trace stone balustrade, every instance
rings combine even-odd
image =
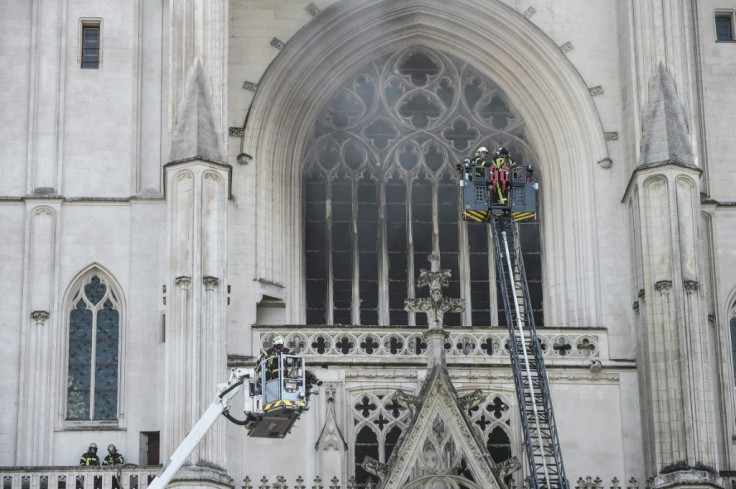
[[[2,489],[141,489],[145,489],[161,468],[155,466],[149,467],[140,467],[130,464],[121,466],[109,467],[87,467],[83,466],[61,467],[0,467],[0,474],[3,484]]]
[[[345,327],[325,326],[268,326],[254,325],[253,330],[253,345],[260,345],[264,352],[270,345],[271,338],[276,334],[284,336],[287,346],[295,353],[324,362],[341,363],[341,360],[360,363],[383,362],[391,360],[409,363],[416,359],[422,363],[426,362],[427,345],[423,334],[426,327],[394,326]],[[607,336],[605,330],[584,328],[539,328],[537,333],[546,360],[552,364],[571,362],[577,364],[586,361],[607,359]],[[445,353],[448,364],[480,361],[501,364],[509,363],[508,332],[506,328],[453,328],[446,328],[448,335],[445,341]]]

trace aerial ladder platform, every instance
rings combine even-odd
[[[509,332],[509,349],[524,438],[525,450],[529,473],[527,481],[529,489],[569,489],[569,483],[565,474],[541,344],[537,336],[518,232],[518,222],[536,218],[536,192],[538,187],[531,167],[515,165],[509,154],[502,148],[486,166],[474,165],[469,158],[460,165],[464,220],[487,223],[491,226],[495,255],[495,261]]]

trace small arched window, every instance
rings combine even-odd
[[[81,281],[80,287],[73,293],[68,309],[68,355],[66,419],[74,421],[105,420],[116,420],[118,416],[118,384],[120,337],[120,304],[108,281],[101,274],[92,273]]]

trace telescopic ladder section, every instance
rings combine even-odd
[[[492,232],[495,248],[496,266],[500,283],[509,333],[509,347],[526,448],[527,461],[529,466],[528,487],[532,489],[570,489],[565,475],[540,342],[537,338],[525,271],[515,224],[510,216],[496,216],[491,219]]]

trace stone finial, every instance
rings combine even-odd
[[[405,299],[405,309],[409,312],[421,312],[427,314],[429,322],[441,322],[445,313],[455,313],[465,311],[465,304],[463,299],[451,298],[444,298],[442,292],[442,287],[448,287],[451,274],[449,269],[439,270],[439,257],[433,253],[428,259],[432,265],[431,272],[421,268],[419,278],[417,282],[418,287],[428,286],[430,290],[430,297],[424,298]]]
[[[222,164],[226,164],[227,160],[216,127],[205,74],[199,58],[197,58],[188,73],[182,97],[179,103],[172,145],[168,161],[173,162],[200,159]]]

